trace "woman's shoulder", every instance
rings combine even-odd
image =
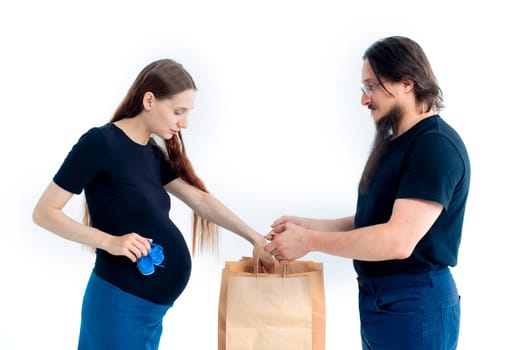
[[[108,137],[115,132],[115,126],[111,123],[107,123],[100,126],[95,126],[89,129],[86,133],[96,134],[100,136],[103,136]]]
[[[99,150],[106,147],[108,143],[108,139],[110,136],[108,133],[108,129],[110,128],[110,124],[103,124],[105,125],[92,127],[83,133],[80,137],[78,141],[77,146],[82,145],[85,147],[95,148]]]

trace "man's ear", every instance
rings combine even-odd
[[[403,83],[403,85],[405,92],[409,92],[415,88],[415,84],[413,80],[404,80]]]
[[[143,106],[144,110],[149,111],[150,111],[153,103],[154,103],[155,97],[152,93],[148,91],[148,92],[145,93],[143,97]]]

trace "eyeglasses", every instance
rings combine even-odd
[[[369,97],[371,97],[372,96],[374,91],[376,88],[381,86],[381,84],[377,83],[369,83],[365,84],[361,84],[361,89],[364,94]]]

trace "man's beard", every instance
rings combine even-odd
[[[376,122],[376,134],[373,145],[359,184],[359,193],[367,193],[369,184],[370,184],[372,178],[376,172],[379,164],[387,151],[393,138],[398,133],[401,116],[401,110],[398,106],[394,106],[390,111]]]

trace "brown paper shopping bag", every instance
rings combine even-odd
[[[222,275],[219,305],[218,350],[325,350],[325,308],[324,285],[322,264],[310,261],[295,261],[283,266],[277,265],[275,273],[257,273],[253,258],[244,258],[238,261],[227,261]]]

